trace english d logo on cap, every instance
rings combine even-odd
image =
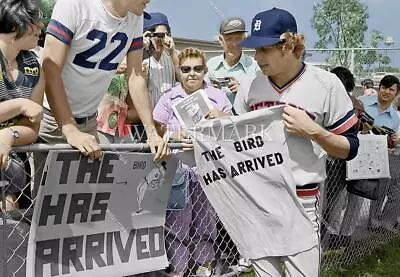
[[[297,26],[295,18],[288,11],[276,8],[274,8],[269,10],[258,13],[252,20],[251,33],[249,37],[242,41],[240,45],[243,47],[251,48],[255,48],[265,46],[270,46],[281,42],[280,37],[284,32],[290,32],[297,33]]]

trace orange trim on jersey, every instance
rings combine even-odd
[[[285,90],[291,86],[294,83],[302,76],[306,69],[307,65],[304,64],[304,65],[300,72],[295,77],[282,87],[277,86],[269,77],[268,79],[271,85],[274,89],[276,91],[280,94]]]
[[[331,132],[338,135],[343,133],[349,129],[358,122],[358,119],[356,115],[354,113],[349,119],[337,127],[329,131]]]
[[[318,195],[319,191],[319,188],[314,188],[312,189],[296,189],[296,192],[297,196],[302,197],[313,196]]]
[[[65,38],[66,40],[70,41],[72,40],[72,36],[71,36],[66,32],[60,28],[54,25],[50,25],[49,24],[48,29],[53,31],[59,34]]]
[[[137,50],[143,48],[143,37],[137,37],[139,38],[134,38],[131,43],[130,47],[128,51],[130,52],[131,51]]]

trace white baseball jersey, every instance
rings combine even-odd
[[[188,131],[194,139],[194,148],[198,177],[208,198],[242,256],[254,259],[270,256],[284,256],[296,254],[310,249],[318,244],[318,238],[306,213],[295,193],[296,185],[291,172],[289,164],[290,160],[284,146],[284,141],[280,141],[279,134],[283,130],[282,116],[283,106],[245,114],[239,117],[224,117],[216,120],[199,123],[193,130]]]
[[[54,8],[51,20],[47,28],[47,32],[66,44],[70,46],[67,58],[62,73],[62,77],[71,109],[75,117],[85,117],[94,114],[112,79],[116,72],[117,66],[128,52],[143,48],[143,16],[139,16],[129,13],[123,18],[118,18],[109,13],[104,7],[101,0],[58,0]]]
[[[346,131],[357,123],[357,118],[354,113],[352,103],[343,85],[337,77],[331,73],[311,65],[304,65],[298,75],[282,87],[279,87],[260,71],[257,75],[256,78],[247,83],[242,83],[234,104],[235,111],[240,114],[276,105],[289,104],[304,109],[314,121],[335,134],[340,134]],[[293,135],[289,135],[285,132],[281,132],[282,140],[287,140],[287,145],[291,161],[291,166],[297,186],[299,186],[311,183],[320,183],[326,178],[325,163],[325,153],[319,145],[308,139]]]

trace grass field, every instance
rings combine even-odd
[[[376,250],[370,255],[361,260],[357,263],[344,268],[340,268],[334,271],[326,272],[321,277],[400,277],[400,239],[391,241],[391,243],[381,248]],[[250,273],[239,275],[242,277],[255,277],[255,273]]]

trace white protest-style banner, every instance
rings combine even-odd
[[[48,165],[45,182],[43,182],[36,200],[29,240],[27,266],[27,277],[64,276],[97,276],[118,277],[162,269],[168,265],[165,248],[164,233],[165,213],[173,177],[178,166],[175,158],[159,164],[153,164],[154,155],[143,153],[131,153],[105,152],[100,160],[92,161],[83,156],[77,151],[50,151],[46,163]]]
[[[283,107],[275,107],[248,113],[237,117],[224,117],[209,121],[201,122],[188,132],[194,140],[194,148],[197,171],[202,187],[211,203],[242,256],[249,258],[259,258],[267,256],[282,256],[291,255],[313,248],[318,242],[318,238],[304,209],[297,197],[295,191],[296,185],[291,172],[289,154],[281,135],[284,131],[282,119]]]

